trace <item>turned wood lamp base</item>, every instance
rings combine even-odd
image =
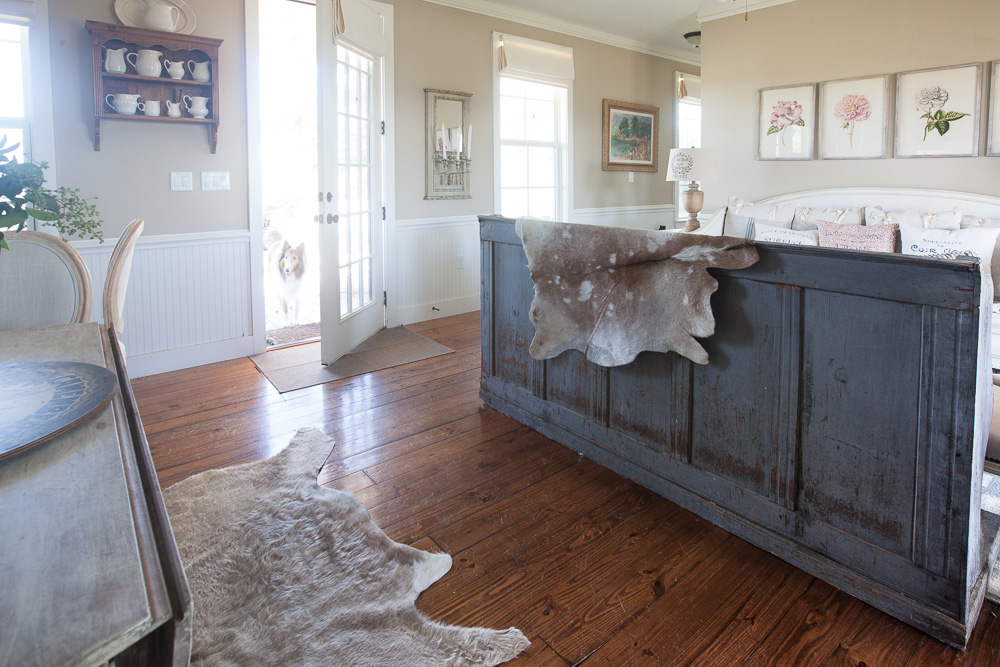
[[[704,200],[704,193],[699,188],[699,184],[695,181],[691,181],[689,185],[688,189],[682,191],[682,200],[684,209],[689,215],[688,221],[682,229],[683,232],[692,232],[700,228],[700,224],[697,217],[703,206]]]

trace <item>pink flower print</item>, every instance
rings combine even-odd
[[[869,119],[871,115],[871,105],[868,99],[863,95],[858,95],[848,94],[838,103],[834,106],[834,115],[843,122],[842,129],[847,129],[851,147],[853,147],[853,136],[855,128],[855,123]]]
[[[802,118],[803,106],[794,100],[792,101],[780,101],[773,106],[770,115],[770,125],[768,129],[767,134],[781,133],[782,145],[785,145],[784,140],[784,131],[787,126],[795,125],[804,127],[805,124]]]

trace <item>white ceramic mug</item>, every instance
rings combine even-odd
[[[167,108],[167,116],[176,118],[181,116],[181,110],[180,112],[181,104],[178,102],[174,102],[166,99],[165,103]]]
[[[163,64],[166,69],[169,76],[173,79],[182,79],[184,75],[184,63],[181,61],[173,61],[165,60]]]
[[[128,94],[120,93],[118,94],[108,94],[105,99],[106,102],[116,113],[128,115],[134,115],[138,108],[140,95],[136,94]]]
[[[155,100],[151,101],[140,102],[138,105],[138,109],[143,112],[147,116],[161,116],[161,108],[160,101]]]
[[[207,107],[208,97],[183,95],[183,99],[185,107],[191,116],[195,118],[206,118],[209,112]]]

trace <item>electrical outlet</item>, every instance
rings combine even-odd
[[[193,183],[192,172],[170,172],[170,191],[193,191]]]
[[[628,177],[629,183],[634,183],[634,172],[630,171],[628,173]]]
[[[457,255],[456,258],[456,269],[458,270],[462,270],[465,268],[464,263],[464,256],[462,255]]]
[[[202,191],[226,191],[230,190],[230,172],[226,171],[218,172],[201,172],[201,187]]]

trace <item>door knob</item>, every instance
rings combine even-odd
[[[327,224],[340,222],[339,221],[339,216],[334,214],[330,214],[328,213],[326,218]]]
[[[319,216],[318,214],[313,216],[313,221],[316,223],[321,223],[322,219],[320,215]]]
[[[327,192],[326,195],[326,200],[327,202],[331,202],[333,198],[332,192]]]

